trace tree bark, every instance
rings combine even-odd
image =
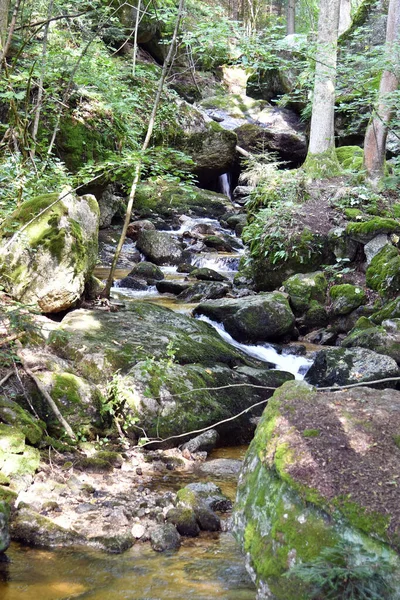
[[[4,47],[6,40],[8,24],[8,17],[10,5],[10,0],[0,0],[0,51]]]
[[[181,19],[183,15],[185,0],[179,0],[178,13],[172,39],[168,53],[164,63],[159,83],[151,114],[149,119],[146,136],[141,149],[142,153],[136,164],[127,207],[122,231],[113,259],[110,271],[103,294],[107,298],[109,297],[117,264],[123,244],[126,238],[126,233],[130,222],[137,186],[140,180],[144,153],[148,148],[153,131],[157,112],[160,101],[165,79],[171,65],[173,58]]]
[[[2,70],[3,64],[3,60],[5,60],[9,49],[16,26],[16,22],[21,2],[21,0],[16,0],[16,1],[12,15],[10,25],[8,29],[8,35],[6,30],[5,41],[1,44],[0,49],[0,71]]]
[[[351,17],[351,0],[340,0],[340,7],[339,30],[339,37],[343,33],[348,30],[352,22]]]
[[[290,35],[295,33],[295,0],[288,0],[287,9],[287,24],[286,31],[287,35]]]
[[[383,72],[380,83],[377,109],[367,128],[364,143],[364,165],[367,172],[367,179],[375,186],[384,175],[384,170],[386,150],[386,143],[389,125],[394,109],[394,100],[389,96],[399,88],[400,74],[400,0],[390,0],[389,5],[386,38],[386,59],[389,66]]]
[[[313,97],[311,125],[309,147],[306,162],[311,170],[311,162],[320,162],[320,167],[326,170],[326,174],[338,165],[335,153],[334,124],[335,87],[337,60],[337,45],[340,7],[340,0],[321,0],[318,27],[315,77]]]

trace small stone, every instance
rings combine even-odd
[[[151,545],[153,549],[158,552],[162,552],[168,550],[174,550],[179,548],[181,544],[180,536],[175,527],[171,524],[167,524],[156,527],[151,533],[150,538]]]
[[[142,538],[145,533],[145,528],[142,524],[138,523],[134,524],[131,530],[131,532],[132,536],[136,539],[138,539]]]

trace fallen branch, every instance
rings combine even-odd
[[[240,146],[236,146],[236,148],[235,148],[238,153],[247,158],[251,156],[251,153],[247,151],[241,147]]]
[[[16,340],[20,338],[24,335],[23,331],[22,333],[9,335],[9,336],[0,341],[0,347],[6,345],[11,342]]]
[[[32,371],[26,364],[25,360],[21,351],[21,344],[17,342],[20,350],[16,352],[23,368],[27,374],[34,382],[40,392],[47,402],[56,417],[67,433],[72,439],[76,440],[76,436],[74,432],[71,427],[65,419],[58,408],[56,404],[50,395],[47,391],[42,383],[35,375]]]
[[[10,371],[1,379],[0,383],[0,387],[2,387],[11,376],[12,376],[13,372],[14,371]]]

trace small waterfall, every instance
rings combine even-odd
[[[225,330],[223,325],[212,320],[202,315],[198,319],[208,323],[213,326],[224,340],[230,344],[256,359],[274,364],[276,368],[293,374],[297,380],[302,380],[305,374],[313,362],[303,356],[285,355],[278,354],[274,348],[268,344],[261,345],[249,345],[240,343],[235,340]]]
[[[231,200],[232,200],[231,192],[230,177],[229,173],[225,173],[219,176],[219,185],[221,192],[225,195]]]

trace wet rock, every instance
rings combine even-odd
[[[285,292],[289,294],[290,303],[296,315],[306,312],[312,300],[324,304],[328,285],[324,274],[320,271],[316,272],[301,274],[303,273],[296,274],[288,278],[283,284]]]
[[[203,267],[201,268],[197,268],[191,271],[191,276],[199,280],[210,281],[227,281],[228,278],[222,275],[218,272],[212,269]]]
[[[342,347],[349,348],[361,347],[369,349],[392,358],[398,363],[400,363],[400,319],[384,320],[381,325],[376,325],[365,317],[358,320],[356,326],[342,342]]]
[[[156,282],[156,287],[159,293],[170,293],[175,295],[179,295],[183,293],[193,285],[189,282],[184,282],[164,279],[164,280]]]
[[[126,235],[128,238],[134,241],[137,241],[139,235],[142,231],[147,230],[155,230],[156,228],[153,222],[148,220],[142,219],[143,220],[134,221],[129,224]]]
[[[188,490],[193,493],[196,500],[192,502],[194,507],[198,503],[205,504],[209,509],[224,512],[229,511],[232,507],[232,503],[222,492],[219,486],[211,482],[205,483],[191,483],[186,486],[181,494],[178,491],[178,499],[184,499],[184,491]],[[242,461],[234,461],[238,463]]]
[[[215,321],[222,322],[227,332],[239,341],[245,342],[271,341],[280,339],[293,333],[295,319],[286,297],[277,291],[272,293],[264,293],[254,296],[235,299],[226,299],[203,302],[195,309],[194,314],[199,315],[204,315]]]
[[[231,286],[229,283],[215,282],[203,282],[201,283],[193,284],[185,290],[178,296],[178,300],[184,302],[199,302],[204,300],[224,298],[231,290]]]
[[[160,281],[164,279],[164,274],[162,270],[156,265],[150,262],[141,262],[134,266],[134,267],[128,276],[145,280],[148,285],[152,285],[154,281]]]
[[[210,453],[215,447],[219,438],[218,431],[211,429],[193,438],[187,442],[182,446],[182,450],[187,450],[191,453],[202,452]]]
[[[331,329],[326,329],[322,328],[311,332],[304,336],[304,340],[310,343],[319,345],[324,346],[324,345],[331,346],[335,345],[338,338],[338,334],[337,330],[333,328]]]
[[[250,186],[237,186],[233,191],[233,200],[239,204],[244,205],[247,201],[249,198],[250,194],[254,188]]]
[[[208,247],[216,250],[220,252],[232,252],[236,249],[242,248],[242,244],[230,236],[226,235],[206,235],[203,239],[204,244]]]
[[[182,261],[183,255],[181,244],[170,235],[166,233],[158,231],[153,231],[145,230],[140,233],[137,240],[137,247],[145,256],[149,260],[157,265],[170,264],[178,264]]]
[[[221,530],[221,519],[211,510],[204,506],[197,506],[194,511],[196,518],[196,520],[201,530],[206,531],[212,532]]]
[[[166,521],[173,524],[176,528],[179,534],[183,536],[192,537],[197,537],[200,531],[199,527],[197,523],[195,514],[193,510],[189,508],[183,507],[177,507],[169,510],[166,516]]]
[[[0,555],[8,549],[10,543],[9,524],[9,509],[8,505],[4,502],[0,501]]]
[[[180,273],[185,273],[189,274],[194,270],[196,269],[196,266],[189,263],[182,263],[177,266],[177,272]]]
[[[387,234],[380,234],[364,245],[364,251],[367,261],[367,265],[369,265],[374,257],[378,254],[380,250],[390,242]]]
[[[242,465],[241,461],[232,459],[214,459],[202,464],[198,466],[198,471],[203,474],[206,474],[211,477],[215,477],[232,478],[234,479],[238,477]]]
[[[393,377],[397,377],[400,373],[397,363],[390,356],[385,356],[364,348],[355,348],[351,349],[341,348],[333,348],[319,351],[316,355],[314,363],[307,372],[305,379],[310,384],[322,387],[338,385],[346,385],[354,383],[365,382]],[[395,387],[397,382],[387,382],[384,387]]]
[[[130,276],[129,276],[122,278],[119,282],[119,287],[126,288],[136,291],[146,291],[149,287],[146,281]]]
[[[154,551],[161,552],[168,550],[175,550],[179,548],[181,543],[180,536],[173,524],[166,524],[159,526],[152,531],[150,535],[150,539],[151,545]]]

